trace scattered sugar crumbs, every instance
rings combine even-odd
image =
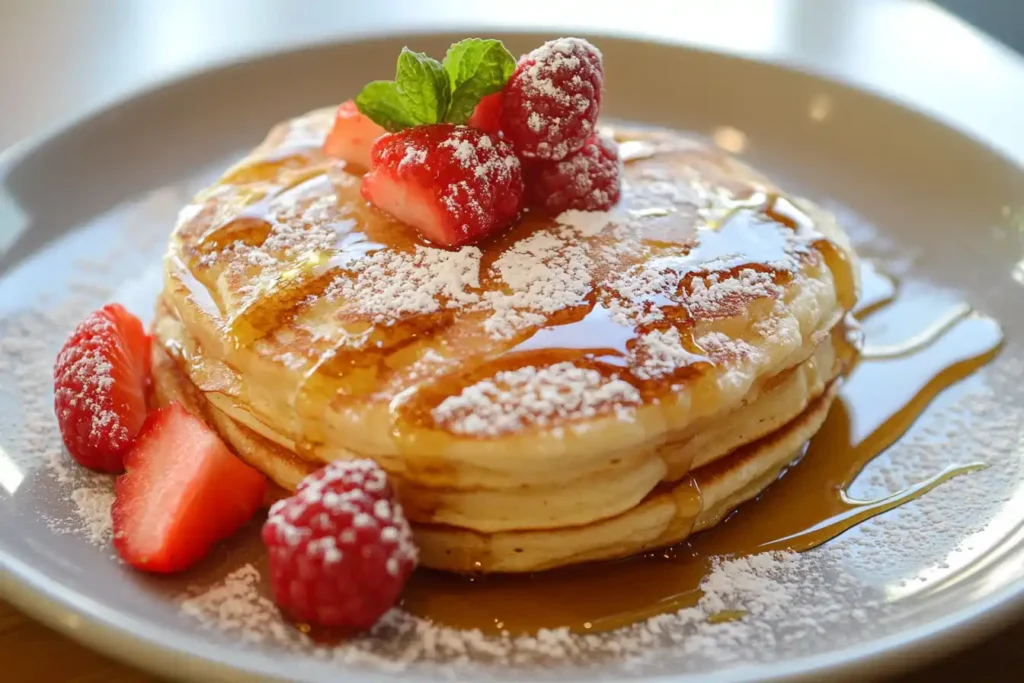
[[[1011,359],[1001,362],[992,382],[981,382],[925,416],[879,465],[866,471],[862,491],[869,495],[904,487],[955,460],[983,459],[990,468],[944,483],[940,489],[881,518],[872,519],[825,546],[803,553],[778,552],[716,560],[701,586],[704,595],[695,606],[655,617],[607,634],[574,634],[565,629],[547,629],[530,636],[500,635],[447,628],[394,608],[368,633],[338,645],[324,647],[285,623],[262,589],[260,573],[249,564],[233,572],[213,586],[183,595],[180,608],[186,617],[230,640],[336,664],[390,671],[428,664],[438,677],[521,677],[534,670],[555,678],[559,669],[588,668],[596,676],[698,673],[814,654],[893,633],[907,623],[900,616],[904,606],[890,598],[909,596],[929,583],[955,571],[957,552],[971,559],[971,542],[1013,492],[1006,482],[1020,480],[1022,465],[1013,454],[1024,433],[1024,408],[1006,409],[998,382],[1019,382],[1024,376],[1024,365]]]
[[[390,671],[420,664],[435,665],[440,676],[484,668],[489,676],[520,676],[532,667],[552,675],[559,667],[602,667],[594,676],[698,672],[739,664],[756,664],[834,649],[839,641],[852,644],[899,629],[901,604],[888,598],[909,595],[932,580],[940,580],[987,547],[981,536],[1021,479],[1022,464],[1016,454],[1024,434],[1024,407],[1004,400],[1024,378],[1024,366],[1012,358],[1002,359],[954,401],[930,411],[909,434],[864,475],[866,491],[897,489],[953,461],[984,461],[989,469],[954,479],[923,499],[868,522],[824,547],[803,554],[777,553],[718,560],[701,587],[705,593],[696,606],[659,616],[608,634],[573,634],[564,629],[545,630],[529,637],[447,629],[394,608],[371,632],[334,647],[321,646],[284,622],[263,588],[260,572],[249,564],[235,570],[211,586],[188,592],[177,603],[183,618],[240,645],[276,650],[326,661]],[[26,478],[45,472],[68,501],[67,513],[49,523],[54,532],[76,534],[92,543],[106,544],[110,537],[111,478],[87,472],[66,459],[53,416],[49,379],[56,350],[83,313],[117,294],[109,285],[138,275],[139,263],[157,263],[175,212],[185,197],[172,194],[157,197],[123,219],[123,239],[115,240],[108,259],[75,264],[75,295],[0,319],[0,370],[7,425],[0,432],[3,449]]]
[[[718,562],[703,584],[704,596],[695,607],[655,617],[612,633],[574,634],[565,629],[545,629],[531,636],[504,635],[490,636],[476,630],[459,630],[440,626],[397,609],[391,610],[369,633],[331,647],[315,644],[305,634],[283,623],[274,604],[261,593],[259,572],[251,565],[244,565],[204,592],[186,594],[181,601],[182,613],[196,620],[203,629],[217,631],[246,644],[273,647],[347,665],[368,666],[392,671],[425,662],[442,668],[442,674],[454,675],[473,667],[514,666],[519,676],[532,668],[548,671],[561,667],[600,666],[605,674],[613,667],[625,671],[665,663],[667,657],[687,660],[687,669],[700,660],[709,668],[746,658],[755,644],[767,652],[780,645],[789,647],[811,631],[817,632],[828,620],[852,616],[846,607],[822,605],[822,596],[838,591],[866,606],[870,605],[862,587],[828,569],[828,555],[776,553]],[[725,613],[747,615],[739,619],[720,623],[714,616]],[[864,608],[852,618],[867,621]],[[773,622],[786,624],[780,631],[772,627]]]

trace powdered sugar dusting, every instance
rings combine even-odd
[[[618,378],[606,379],[598,371],[578,367],[569,362],[541,368],[529,367],[497,373],[493,378],[471,385],[458,394],[447,398],[433,410],[433,418],[456,433],[480,436],[492,436],[518,430],[529,425],[546,426],[576,419],[592,419],[603,413],[613,413],[621,419],[628,419],[633,406],[640,404],[640,394],[632,385]]]
[[[456,678],[495,676],[504,671],[517,680],[534,672],[587,671],[613,677],[630,674],[706,673],[739,664],[757,665],[837,648],[837,634],[849,634],[847,645],[894,633],[902,606],[890,596],[911,594],[954,572],[960,555],[975,557],[989,545],[972,547],[971,539],[984,531],[985,525],[973,526],[967,519],[983,519],[1006,503],[997,493],[999,478],[1021,476],[1013,445],[1024,435],[1024,409],[1003,412],[991,410],[999,400],[993,389],[977,388],[948,403],[914,427],[912,435],[866,474],[859,494],[872,496],[902,487],[943,463],[984,454],[991,466],[987,471],[958,479],[889,515],[872,520],[823,547],[800,554],[784,552],[715,560],[701,587],[703,595],[695,606],[652,618],[608,634],[574,634],[565,629],[546,629],[532,635],[491,635],[439,626],[394,608],[370,632],[333,647],[317,646],[296,630],[281,625],[276,608],[263,597],[255,569],[245,566],[202,594],[186,597],[186,612],[207,628],[218,628],[237,639],[311,657],[309,666],[362,666],[393,672],[428,663],[440,676]],[[1012,383],[1024,376],[1020,363],[1002,364]],[[938,441],[934,430],[946,424]],[[960,545],[960,550],[949,556],[948,549]]]
[[[785,293],[783,287],[775,283],[771,274],[747,268],[740,270],[736,277],[718,273],[711,273],[703,277],[695,277],[691,279],[688,295],[685,300],[685,305],[691,315],[702,318],[721,317],[737,314],[744,305],[755,299],[767,298],[778,299]]]
[[[1024,434],[1024,404],[1017,400],[1024,377],[1019,345],[1011,335],[1011,343],[992,367],[942,396],[904,438],[869,468],[851,493],[867,497],[897,489],[949,463],[982,461],[989,469],[950,481],[920,500],[868,522],[826,546],[803,554],[773,554],[719,561],[703,585],[705,595],[695,607],[656,617],[608,635],[574,635],[561,628],[527,636],[484,634],[441,627],[394,609],[370,632],[333,647],[318,645],[287,623],[267,596],[258,569],[244,564],[211,585],[190,591],[178,601],[185,629],[203,627],[226,653],[253,646],[299,670],[334,672],[347,666],[394,672],[412,667],[438,677],[472,679],[567,675],[616,678],[625,675],[707,674],[731,666],[755,667],[806,655],[820,655],[899,633],[913,624],[923,608],[940,609],[927,589],[958,578],[1020,524],[1022,464],[1018,453]],[[93,233],[104,251],[76,265],[69,286],[80,294],[26,292],[0,321],[0,365],[5,403],[0,500],[10,503],[18,523],[37,533],[36,542],[49,543],[44,526],[96,540],[106,537],[102,498],[109,494],[110,478],[82,471],[63,455],[54,420],[48,378],[58,347],[83,313],[110,297],[150,303],[155,293],[117,285],[134,277],[140,264],[157,264],[174,210],[185,198],[172,196],[171,210],[120,216],[124,233]],[[696,343],[708,355],[743,345],[720,332],[698,336]],[[1001,278],[999,288],[977,289],[978,299],[1007,312],[1015,306]],[[63,274],[65,262],[46,260],[47,273]],[[724,613],[739,617],[724,624],[708,621]],[[135,583],[125,583],[124,591],[137,591]]]
[[[603,69],[599,66],[602,59],[600,51],[585,40],[577,38],[562,38],[548,42],[526,55],[506,88],[516,94],[514,106],[523,110],[518,112],[532,139],[526,155],[547,159],[562,159],[575,150],[594,128],[603,84]]]
[[[352,265],[351,272],[338,275],[327,288],[324,294],[328,300],[337,300],[341,303],[340,314],[350,311],[371,316],[375,323],[391,323],[403,316],[429,314],[443,309],[464,307],[479,301],[479,266],[482,253],[478,247],[467,247],[454,251],[418,246],[411,253],[388,250],[381,251]]]
[[[83,486],[79,487],[72,491],[71,498],[76,506],[78,514],[83,523],[83,529],[87,540],[97,545],[103,545],[110,541],[113,533],[111,515],[111,507],[114,501],[114,495],[112,478],[107,477],[103,483],[97,482],[95,487]]]
[[[709,357],[716,360],[748,356],[754,349],[748,342],[742,339],[733,339],[721,332],[710,332],[696,339],[696,345]]]
[[[114,381],[111,373],[113,367],[109,360],[113,350],[109,340],[117,334],[114,322],[105,315],[93,315],[81,323],[75,331],[74,335],[90,342],[65,347],[57,358],[56,365],[60,370],[61,378],[56,389],[56,399],[65,406],[62,417],[67,420],[73,412],[86,414],[90,425],[87,439],[91,445],[106,437],[122,443],[129,438],[127,427],[121,423],[120,416],[112,407],[110,391]]]
[[[309,558],[327,564],[334,564],[343,560],[346,553],[361,552],[364,539],[359,540],[350,527],[378,527],[379,539],[389,554],[385,571],[397,576],[399,566],[412,567],[417,563],[417,549],[412,541],[411,531],[400,504],[392,502],[386,472],[372,460],[336,460],[300,482],[295,495],[275,502],[269,511],[266,528],[274,533],[278,543],[293,549],[302,549]]]
[[[591,292],[593,280],[591,261],[585,246],[576,239],[573,229],[560,230],[538,231],[514,244],[494,261],[490,270],[508,287],[504,290],[489,290],[484,295],[484,303],[495,312],[484,324],[486,330],[496,337],[509,337],[522,328],[544,321],[543,315],[582,304],[587,294]]]
[[[711,362],[708,357],[690,351],[684,346],[678,329],[673,327],[666,331],[653,330],[639,337],[634,353],[637,357],[635,374],[642,379],[653,379],[672,374],[683,368],[702,362]]]
[[[581,236],[586,237],[597,235],[616,220],[616,215],[612,212],[569,210],[559,215],[555,220],[560,224],[575,229]]]
[[[280,646],[299,646],[312,644],[306,636],[283,621],[274,603],[262,593],[260,585],[260,573],[251,565],[247,564],[231,572],[221,581],[204,589],[194,589],[180,598],[180,609],[182,614],[195,620],[203,629],[228,634],[237,638],[244,644],[272,644]]]

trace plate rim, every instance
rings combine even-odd
[[[139,620],[141,631],[118,626],[106,607],[83,592],[55,581],[9,552],[0,538],[0,597],[72,639],[118,659],[160,675],[216,676],[218,680],[286,681],[215,658],[199,655],[178,645],[202,644],[195,634],[178,638],[176,645],[162,644],[158,638],[144,635],[150,622]],[[817,680],[823,673],[845,679],[864,674],[893,673],[935,656],[945,646],[951,651],[964,648],[1024,612],[1024,578],[983,599],[927,623],[841,650],[754,667],[746,665],[706,674],[702,679],[722,683],[788,680]],[[215,59],[145,83],[0,151],[0,179],[33,151],[115,109],[210,72],[239,67],[250,61],[267,60],[337,44],[406,36],[447,34],[460,31],[458,26],[423,26],[364,31],[317,40],[251,51],[221,59]],[[694,44],[667,36],[659,37],[609,29],[590,32],[639,43],[652,41],[692,51],[718,54],[725,58],[772,65],[777,68],[800,71],[926,117],[981,146],[1018,168],[1022,165],[1014,151],[980,138],[974,129],[939,118],[918,103],[848,79],[824,69],[729,49]],[[491,26],[504,34],[545,31],[543,25]],[[1024,59],[1008,53],[1020,77],[1020,92],[1024,94]],[[359,670],[360,681],[386,680],[374,671]],[[654,681],[683,680],[687,675],[679,674],[642,679]],[[71,626],[65,617],[75,615],[81,626]],[[1004,46],[989,38],[982,37],[1000,49]]]

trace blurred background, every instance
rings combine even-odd
[[[935,0],[935,4],[949,11],[1020,52],[1024,52],[1024,4],[1019,0]]]
[[[96,107],[144,83],[195,68],[207,61],[229,59],[259,47],[325,39],[335,30],[346,29],[383,14],[399,25],[406,2],[421,4],[422,0],[338,0],[301,2],[269,0],[0,0],[0,150],[22,137],[48,129],[76,113]],[[793,0],[783,4],[785,16],[764,16],[769,5],[761,0],[629,0],[662,4],[682,30],[727,30],[751,34],[752,40],[771,41],[772,36],[798,35],[801,41],[842,43],[844,35],[822,35],[813,30],[822,5],[834,9],[874,3],[886,8],[877,13],[883,23],[886,12],[912,11],[919,5],[938,5],[951,13],[947,21],[937,20],[921,28],[921,34],[905,36],[907,41],[934,39],[948,31],[981,30],[1019,52],[1024,52],[1024,0]],[[558,0],[557,11],[569,27],[573,11],[620,13],[629,4],[616,0]],[[514,21],[540,11],[554,12],[551,3],[518,2],[494,7],[494,12]],[[452,27],[458,23],[462,2],[455,0],[429,0],[438,25]],[[877,31],[880,26],[860,26],[851,18],[850,31]],[[970,55],[954,56],[965,69],[970,66]],[[898,65],[886,64],[881,54],[879,70]],[[951,15],[958,16],[974,28],[965,27]]]

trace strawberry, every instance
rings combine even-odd
[[[410,128],[378,138],[371,151],[371,170],[363,178],[361,189],[363,197],[373,205],[415,228],[430,241],[445,246],[457,246],[469,243],[508,226],[519,214],[524,190],[520,163],[510,146],[495,136],[469,127],[450,124],[435,124]]]
[[[489,133],[496,134],[499,132],[501,126],[502,104],[502,93],[500,92],[483,97],[475,108],[467,123],[470,126]]]
[[[215,543],[231,535],[249,520],[262,504],[267,486],[265,478],[231,453],[215,432],[199,419],[189,414],[179,403],[172,404],[150,414],[125,460],[126,473],[117,478],[112,513],[115,547],[125,562],[138,569],[161,573],[180,571],[190,567],[206,555]]]
[[[370,167],[370,148],[375,140],[386,133],[385,129],[360,112],[352,99],[339,106],[336,114],[334,124],[325,141],[323,148],[325,154],[365,168]]]
[[[123,458],[143,423],[146,415],[146,388],[149,380],[150,340],[139,320],[118,304],[110,304],[91,314],[78,325],[57,356],[54,369],[54,406],[60,432],[70,455],[83,466],[103,471],[120,472],[123,468]]]

